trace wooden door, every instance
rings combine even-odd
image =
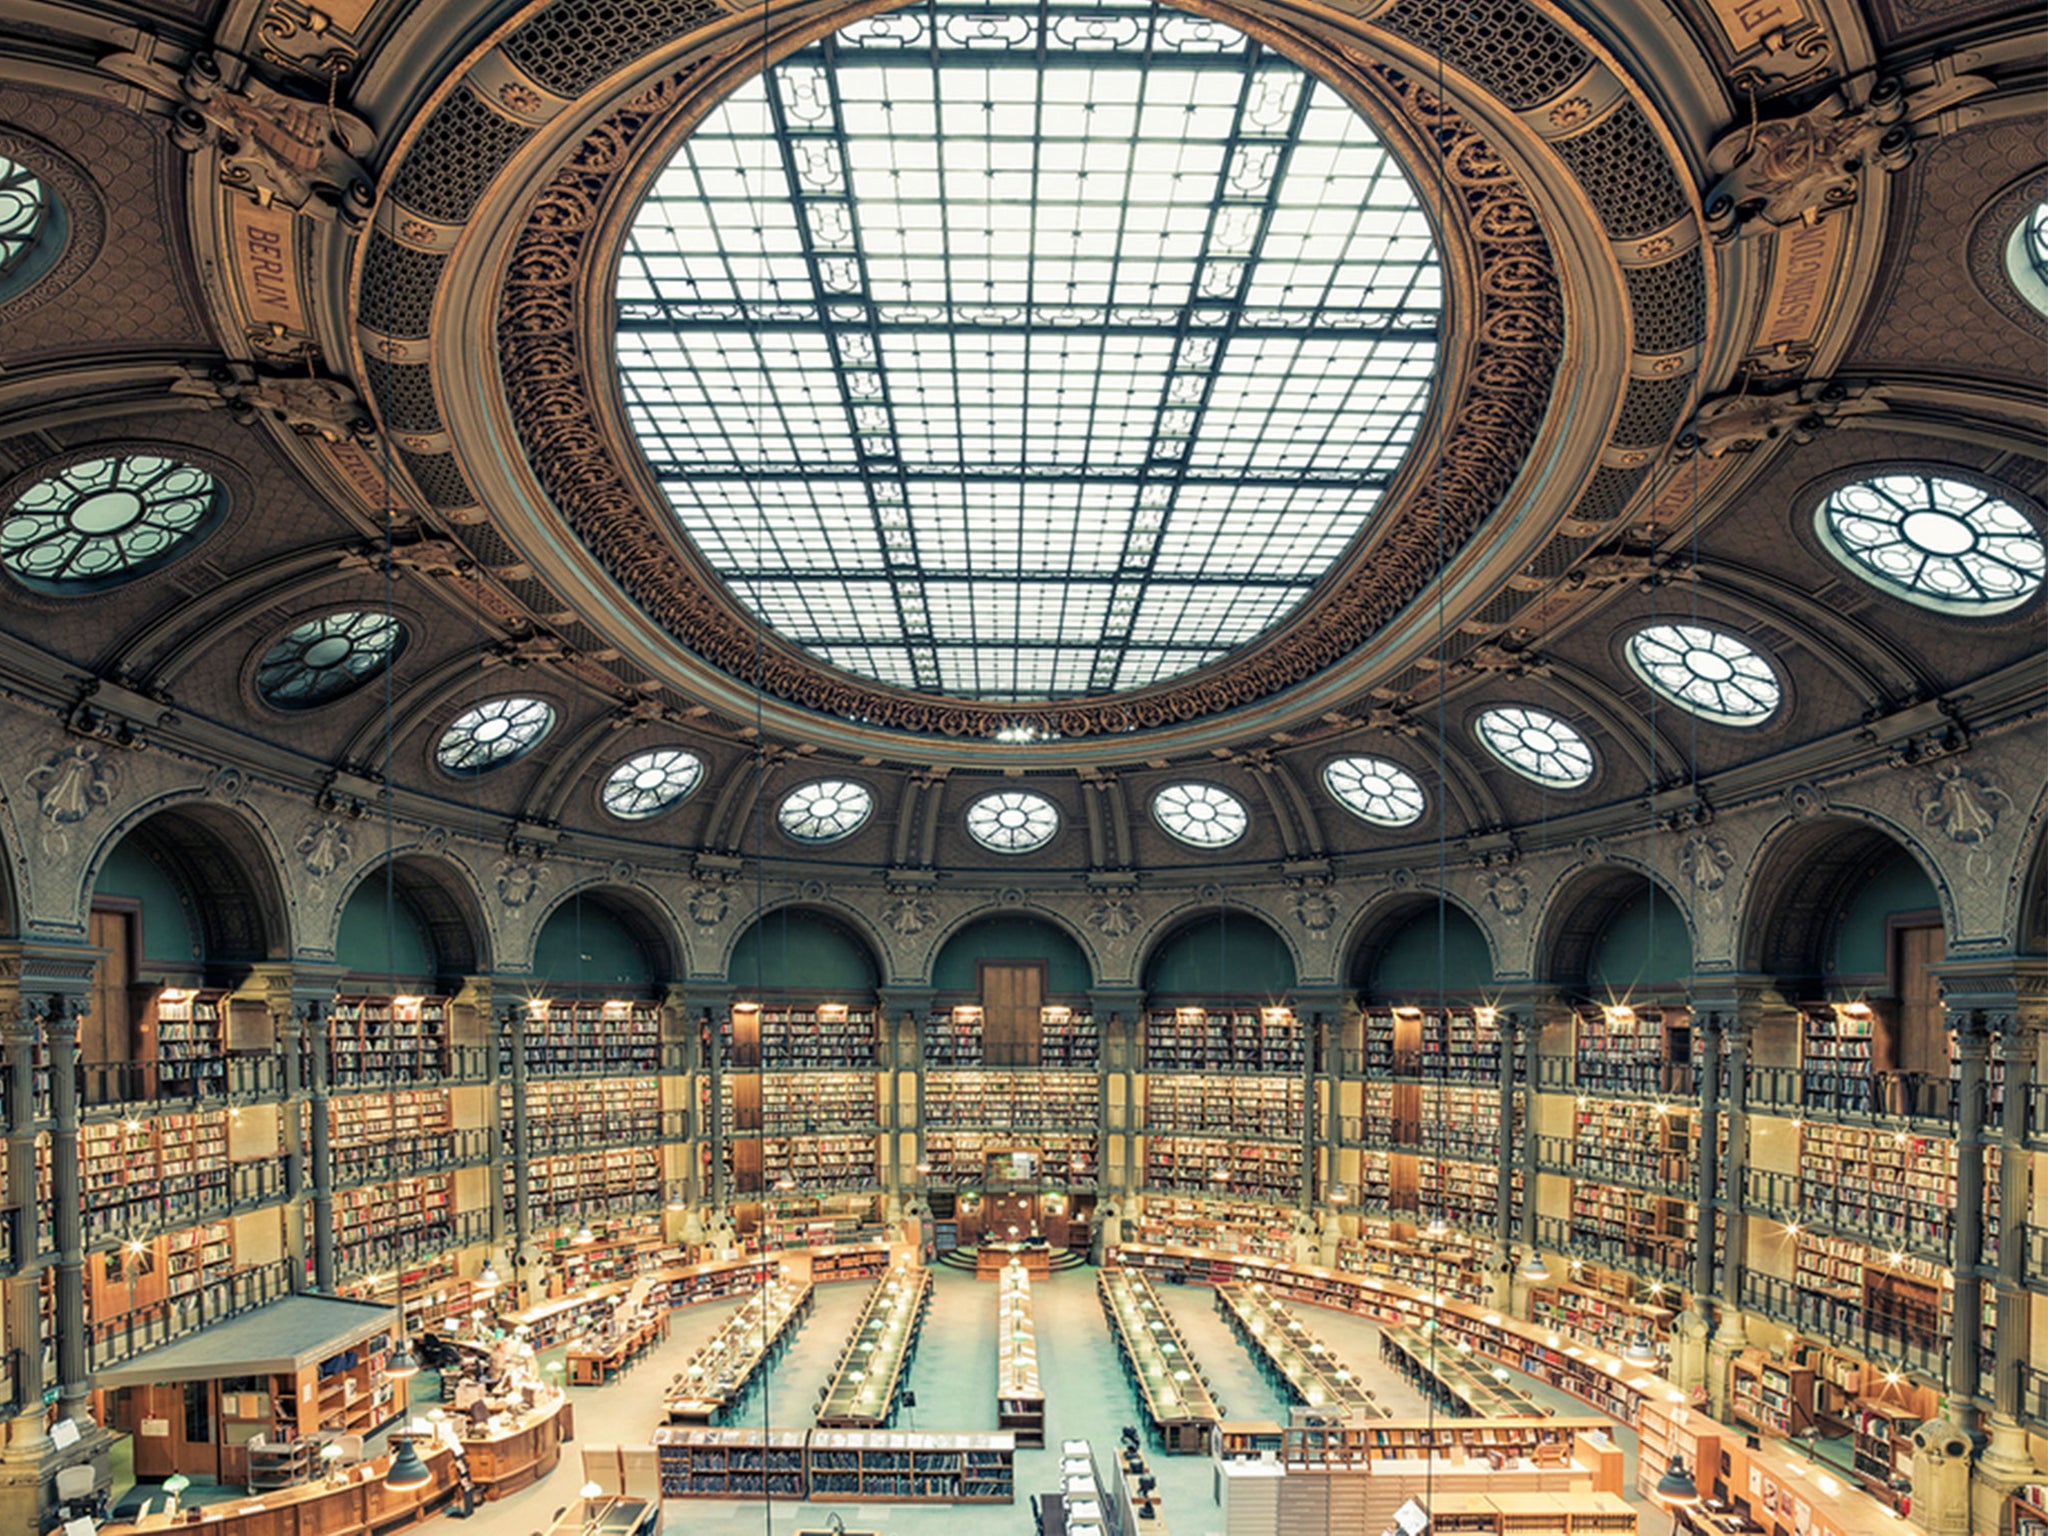
[[[131,1058],[130,1011],[130,990],[134,982],[134,945],[136,914],[128,910],[95,904],[89,915],[89,942],[104,952],[94,971],[89,1014],[80,1030],[80,1061],[88,1066],[127,1061]]]
[[[1895,930],[1896,983],[1899,1002],[1899,1070],[1944,1079],[1949,1075],[1949,1038],[1934,971],[1945,956],[1945,938],[1940,924],[1902,926]]]
[[[1040,1062],[1041,1023],[1040,1014],[1045,992],[1046,970],[1043,962],[984,962],[980,964],[978,977],[984,1016],[984,1051],[987,1064],[1034,1066]]]

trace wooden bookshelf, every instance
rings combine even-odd
[[[142,1058],[156,1065],[153,1096],[164,1098],[222,1096],[225,1092],[227,991],[219,989],[166,988],[156,993],[145,1013]]]
[[[1892,1066],[1896,1056],[1896,1042],[1890,1020],[1872,1005],[1861,1003],[1813,1006],[1801,1010],[1802,1056],[1802,1103],[1809,1112],[1867,1114],[1878,1108],[1876,1094],[1877,1073]]]
[[[1946,1256],[1949,1251],[1954,1209],[1956,1153],[1954,1141],[1897,1131],[1807,1122],[1800,1132],[1800,1202],[1803,1216],[1820,1226],[1845,1235],[1863,1235],[1900,1247]],[[1996,1185],[1987,1177],[1987,1195]]]
[[[997,1401],[998,1429],[1013,1433],[1019,1446],[1042,1447],[1045,1443],[1045,1398],[1039,1375],[1030,1277],[1019,1263],[1006,1264],[999,1278],[997,1333],[998,1357]]]
[[[1574,1068],[1579,1092],[1592,1095],[1651,1096],[1670,1091],[1678,1074],[1690,1066],[1690,1017],[1686,1010],[1612,1005],[1579,1010]]]
[[[1745,1350],[1730,1360],[1729,1416],[1739,1423],[1787,1438],[1817,1430],[1815,1410],[1815,1378],[1812,1368],[1769,1359],[1761,1351]]]
[[[593,1078],[633,1073],[656,1074],[660,1069],[661,1008],[655,1003],[640,1000],[557,997],[530,1001],[523,1029],[528,1077]],[[509,1075],[509,1039],[501,1047],[501,1071]]]
[[[1636,1510],[1614,1493],[1456,1493],[1432,1501],[1430,1530],[1436,1536],[1601,1536],[1634,1536],[1638,1529]]]
[[[1458,1083],[1496,1083],[1500,1035],[1497,1012],[1490,1008],[1454,1008],[1443,1011],[1407,1006],[1369,1011],[1364,1018],[1365,1066],[1367,1078],[1419,1078]]]
[[[1594,1418],[1531,1417],[1488,1420],[1391,1420],[1384,1423],[1233,1427],[1252,1432],[1253,1454],[1269,1437],[1278,1441],[1280,1461],[1292,1471],[1341,1471],[1436,1458],[1455,1463],[1521,1460],[1554,1467],[1574,1460],[1580,1438],[1604,1435],[1605,1422]],[[1610,1446],[1589,1445],[1589,1459],[1604,1459]],[[1223,1455],[1233,1455],[1229,1436],[1223,1436]]]
[[[661,1427],[653,1435],[661,1498],[779,1499],[800,1500],[807,1496],[806,1455],[809,1436],[806,1431],[773,1429]]]
[[[956,1131],[928,1130],[923,1139],[924,1159],[931,1167],[930,1181],[938,1187],[969,1188],[988,1181],[991,1160],[1020,1150],[1034,1153],[1047,1184],[1094,1183],[1099,1157],[1099,1138],[1094,1130],[1066,1132],[1041,1131]],[[927,1093],[933,1080],[927,1079]]]
[[[361,1084],[431,1081],[446,1076],[449,1065],[449,998],[437,996],[399,994],[338,996],[329,1012],[329,1050],[331,1082],[338,1090]]]
[[[932,1434],[908,1432],[856,1432],[819,1428],[808,1437],[808,1496],[814,1501],[984,1503],[1014,1503],[1014,1437],[1009,1434]]]
[[[1530,1321],[1602,1349],[1618,1352],[1641,1336],[1647,1338],[1661,1359],[1668,1357],[1673,1310],[1641,1297],[1642,1285],[1633,1277],[1614,1271],[1606,1281],[1580,1280],[1533,1289],[1530,1294]]]
[[[1092,1130],[1100,1121],[1098,1076],[1091,1072],[1030,1070],[933,1072],[925,1079],[924,1123],[929,1131],[952,1128],[1012,1132],[1077,1132],[1087,1128],[1092,1145]]]
[[[1247,1077],[1154,1075],[1145,1082],[1145,1128],[1148,1134],[1221,1135],[1242,1139],[1299,1143],[1304,1124],[1305,1098],[1302,1080]]]
[[[1299,1212],[1291,1206],[1209,1198],[1181,1198],[1147,1195],[1135,1226],[1141,1242],[1260,1255],[1276,1259],[1290,1258],[1293,1253],[1293,1228]]]
[[[1100,1030],[1091,1011],[1066,1005],[1041,1005],[1035,1055],[1027,1049],[1023,1062],[990,1063],[985,1034],[985,1012],[980,1005],[967,1004],[934,1010],[924,1021],[921,1041],[926,1068],[969,1068],[1003,1064],[1034,1066],[1049,1069],[1094,1069],[1100,1061]]]
[[[1181,1007],[1147,1013],[1145,1041],[1145,1070],[1149,1073],[1301,1073],[1306,1065],[1304,1035],[1299,1021],[1290,1008],[1225,1008]]]
[[[1196,1137],[1149,1135],[1144,1138],[1145,1186],[1151,1190],[1188,1192],[1207,1191],[1267,1202],[1286,1201],[1300,1195],[1304,1158],[1299,1144],[1254,1142],[1235,1137]]]
[[[873,1070],[877,1062],[878,1017],[874,1007],[830,1002],[798,1004],[769,1004],[758,1007],[760,1064],[765,1072]]]

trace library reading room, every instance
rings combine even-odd
[[[2048,1536],[2048,10],[2040,0],[0,0],[0,1536]]]

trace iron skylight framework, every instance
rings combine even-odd
[[[946,1],[855,22],[740,89],[687,140],[642,204],[620,268],[617,349],[627,414],[685,531],[715,570],[778,632],[828,662],[891,685],[991,700],[1061,697],[1141,687],[1214,661],[1282,619],[1355,538],[1415,438],[1437,364],[1441,291],[1436,253],[1413,189],[1364,121],[1330,88],[1223,25],[1150,5],[975,5]]]

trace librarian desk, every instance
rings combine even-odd
[[[1035,1279],[1049,1278],[1051,1271],[1051,1250],[1045,1239],[1038,1239],[1033,1241],[983,1244],[977,1251],[977,1278],[984,1280],[999,1279],[1003,1270],[1013,1261],[1019,1263],[1028,1275]]]

